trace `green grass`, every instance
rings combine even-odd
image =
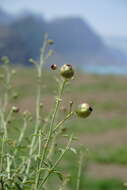
[[[123,184],[124,184],[121,180],[115,179],[103,179],[99,180],[95,179],[91,178],[93,179],[88,178],[87,180],[87,177],[84,181],[84,184],[82,181],[81,186],[81,190],[85,190],[83,189],[90,190],[124,190],[126,189]]]
[[[96,151],[92,153],[91,151],[91,159],[96,162],[100,163],[113,164],[118,164],[127,165],[127,148],[124,144],[124,146],[118,147],[104,147],[99,150],[99,149]]]
[[[81,92],[81,93],[85,93],[90,92],[90,93],[99,91],[101,92],[106,91],[104,92],[110,91],[108,92],[114,91],[112,92],[117,92],[121,91],[119,90],[126,91],[126,77],[121,77],[121,78],[116,76],[112,76],[110,75],[104,76],[94,75],[93,73],[89,79],[91,80],[89,80],[87,79],[88,77],[89,76],[87,73],[86,77],[87,81],[86,79],[85,81],[85,76],[83,79],[81,83],[80,84],[76,83],[75,87],[72,89],[75,93],[75,90],[77,90]],[[78,80],[78,77],[75,79]],[[123,78],[123,80],[120,79]]]
[[[84,162],[83,172],[81,178],[81,183],[80,190],[85,190],[83,189],[90,190],[123,190],[125,189],[124,184],[125,181],[115,177],[109,178],[99,178],[87,176],[87,159],[85,163]],[[70,171],[70,176],[69,186],[71,190],[75,189],[77,175],[78,163],[78,155],[73,155],[72,153],[68,153],[67,155],[66,153],[66,161],[67,162],[63,163],[61,171],[64,169],[65,172]],[[90,161],[91,163],[91,151],[89,156],[88,154],[88,164]],[[94,162],[97,161],[95,157],[93,158]],[[102,162],[98,160],[100,164]]]
[[[76,119],[75,119],[71,121],[66,123],[65,126],[70,132],[74,132],[78,135],[89,134],[100,134],[100,136],[102,132],[106,132],[110,130],[110,129],[114,129],[125,128],[127,123],[127,118],[119,117],[113,118],[107,119],[109,118],[100,118],[102,117],[98,118],[92,118],[92,115],[91,117],[91,121],[88,117],[86,120]]]

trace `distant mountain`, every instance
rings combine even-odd
[[[21,40],[20,36],[14,29],[7,26],[3,26],[1,27],[0,28],[0,57],[3,56],[8,56],[11,60],[12,61],[15,63],[24,63],[25,61],[25,56],[26,50],[25,43],[24,45],[22,38]]]
[[[25,47],[25,58],[26,62],[30,57],[37,59],[39,57],[40,53],[40,49],[42,46],[44,35],[44,34],[46,30],[46,23],[41,17],[34,15],[29,14],[29,15],[20,18],[12,23],[11,28],[15,30],[16,34],[17,32],[19,36],[23,43]]]
[[[7,13],[1,8],[0,9],[0,25],[4,25],[8,24],[13,20],[13,16],[12,15]]]
[[[95,34],[88,24],[84,22],[81,18],[62,18],[60,19],[54,20],[51,22],[49,22],[47,26],[47,30],[50,36],[55,40],[56,44],[55,46],[57,50],[63,53],[71,52],[83,52],[90,53],[90,54],[95,52],[97,50],[101,49],[103,45],[102,41],[101,40],[98,35]]]
[[[113,36],[109,37],[105,37],[105,41],[107,45],[113,48],[115,48],[119,50],[127,55],[127,36],[125,37],[115,36],[111,37]]]
[[[55,57],[53,58],[58,64],[64,62],[70,62],[75,65],[81,67],[88,64],[94,65],[99,64],[103,65],[112,64],[126,64],[127,60],[127,57],[119,51],[106,45],[101,37],[95,33],[93,29],[85,21],[80,18],[75,17],[71,18],[61,18],[47,22],[41,17],[37,15],[31,14],[25,14],[20,17],[14,18],[12,22],[3,26],[1,24],[0,31],[0,56],[5,55],[9,56],[14,63],[25,63],[26,65],[27,60],[31,57],[35,59],[39,59],[40,50],[43,41],[44,33],[48,31],[49,38],[53,39],[56,43],[52,46],[56,51],[57,53]],[[5,18],[2,19],[4,20],[0,22],[4,23]]]
[[[55,41],[56,42],[54,48],[55,46],[56,51],[63,55],[66,59],[66,60],[70,61],[78,66],[88,64],[101,64],[105,65],[109,64],[124,64],[127,62],[127,58],[126,55],[115,49],[107,46],[102,38],[94,32],[94,31],[85,21],[80,18],[75,17],[77,18],[67,18],[57,19],[52,21],[48,23],[47,28],[47,30],[49,34]]]

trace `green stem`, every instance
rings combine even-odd
[[[45,62],[44,56],[45,58],[45,53],[47,46],[47,36],[46,34],[45,39],[43,46],[41,50],[40,60],[40,64],[38,65],[36,65],[37,71],[38,82],[37,91],[36,106],[36,122],[35,126],[34,135],[32,139],[29,153],[29,157],[26,170],[26,176],[24,178],[23,182],[25,182],[27,178],[28,173],[29,173],[31,162],[31,157],[33,153],[35,141],[36,141],[36,135],[38,131],[40,123],[40,109],[41,93],[41,85],[42,69]]]
[[[79,190],[80,189],[80,185],[81,175],[82,168],[84,157],[84,155],[82,151],[80,151],[79,165],[78,171],[77,178],[76,190]]]
[[[48,147],[51,137],[53,129],[53,127],[55,119],[59,106],[60,102],[61,102],[61,98],[63,93],[64,85],[65,87],[66,80],[64,80],[62,84],[61,91],[60,89],[60,94],[56,102],[55,110],[54,111],[51,122],[49,130],[49,132],[45,146],[45,147],[42,158],[42,164],[44,160],[45,159],[45,155],[48,148]]]
[[[0,114],[2,127],[4,130],[4,132],[2,142],[1,158],[1,168],[2,170],[3,161],[4,149],[6,149],[5,146],[5,142],[6,142],[8,138],[7,125],[7,124],[4,117],[4,111],[3,113],[1,109],[0,111]],[[7,155],[7,165],[6,170],[8,175],[8,179],[10,179],[10,168],[11,164],[10,159]]]
[[[7,123],[8,119],[5,119],[5,114],[8,103],[9,97],[10,84],[11,80],[11,76],[10,71],[8,67],[9,66],[5,64],[4,66],[6,75],[5,84],[5,90],[3,102],[2,110],[0,110],[1,125],[4,132],[2,142],[1,157],[1,162],[0,160],[1,168],[2,171],[3,165],[2,167],[3,163],[4,149],[5,151],[7,147],[5,147],[5,144],[8,138]],[[10,177],[10,167],[11,165],[10,158],[11,157],[7,156],[7,161],[6,159],[7,165],[6,169],[8,176],[8,180]]]
[[[5,65],[6,78],[6,82],[5,89],[6,87],[4,97],[4,102],[3,109],[5,113],[8,103],[9,97],[10,84],[11,80],[11,76],[10,71],[8,67],[8,65]]]
[[[39,187],[39,189],[43,187],[43,186],[46,182],[49,177],[54,171],[54,170],[60,162],[62,159],[67,150],[70,148],[70,145],[72,141],[73,137],[73,135],[71,135],[71,136],[68,143],[66,147],[62,152],[60,156],[52,167],[48,172],[47,174],[41,183]]]
[[[10,179],[11,176],[10,175],[11,171],[10,173],[11,162],[9,156],[11,155],[7,155],[7,166],[6,170],[8,175],[8,179]]]
[[[17,147],[20,146],[21,143],[25,134],[25,133],[27,126],[27,122],[26,118],[24,118],[24,122],[22,130],[21,130],[19,138],[18,137]],[[16,149],[14,153],[14,155],[15,157],[18,149]]]
[[[64,119],[57,124],[53,131],[54,132],[56,132],[66,120],[68,120],[74,113],[75,112],[70,112]]]
[[[47,157],[49,160],[51,158],[54,148],[57,136],[58,136],[59,132],[59,130],[66,120],[68,120],[74,113],[75,112],[70,112],[64,119],[57,124],[53,131],[53,133],[55,133],[57,130],[57,132],[58,133],[54,134],[53,139],[52,142],[49,152],[49,153]]]
[[[48,136],[46,141],[44,150],[42,155],[42,159],[41,159],[39,168],[41,168],[43,161],[44,163],[45,158],[48,148],[51,138],[53,130],[53,127],[56,115],[61,101],[61,99],[63,92],[66,82],[66,80],[63,80],[63,82],[61,86],[59,96],[56,101],[56,104],[54,112],[51,120],[51,124],[50,124]],[[40,173],[39,171],[37,178],[36,186],[38,186],[39,183]]]

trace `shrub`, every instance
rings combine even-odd
[[[55,104],[53,112],[49,113],[45,122],[41,117],[41,109],[43,109],[43,104],[41,103],[42,89],[42,73],[43,67],[47,59],[51,54],[51,50],[48,49],[50,45],[52,45],[53,41],[49,40],[46,34],[45,39],[43,46],[41,50],[41,54],[39,63],[34,60],[30,59],[30,62],[34,64],[37,72],[37,86],[36,101],[35,114],[31,114],[29,111],[20,112],[20,108],[14,105],[11,108],[9,103],[10,99],[10,93],[14,90],[11,86],[11,82],[16,71],[10,69],[10,62],[7,57],[3,57],[1,60],[3,63],[3,75],[1,75],[1,80],[3,80],[3,88],[1,96],[0,105],[0,133],[1,137],[0,154],[0,189],[5,190],[11,189],[16,190],[14,189],[22,190],[27,189],[36,190],[49,189],[48,180],[55,175],[61,179],[61,184],[59,184],[59,190],[63,190],[68,180],[68,176],[58,170],[58,166],[67,151],[73,151],[71,152],[76,153],[75,149],[71,147],[71,143],[75,138],[73,134],[69,135],[66,134],[68,141],[65,147],[56,147],[57,142],[59,137],[62,138],[63,125],[69,118],[73,117],[80,116],[84,117],[84,118],[90,114],[92,110],[88,104],[82,104],[87,105],[84,110],[82,114],[79,113],[80,111],[78,106],[78,111],[73,110],[73,103],[71,100],[69,104],[70,108],[65,117],[59,121],[58,117],[57,117],[60,105],[61,105],[64,89],[68,83],[72,78],[74,74],[74,70],[71,65],[65,65],[60,68],[59,73],[60,77],[59,82],[59,90],[58,95],[55,100]],[[77,183],[76,188],[79,190],[81,170],[84,156],[84,152],[80,151],[80,156],[79,169],[77,173]],[[17,121],[15,125],[17,132],[14,134],[12,130],[14,123],[10,128],[9,125],[12,121],[13,124],[15,119]],[[57,69],[57,65],[52,65],[51,68],[53,71]],[[15,100],[18,97],[18,93],[14,93]],[[34,129],[29,129],[32,125]]]

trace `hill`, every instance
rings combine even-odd
[[[5,24],[3,25],[8,24],[13,20],[13,16],[11,14],[7,13],[1,8],[0,9],[0,25],[1,25]]]
[[[111,47],[116,48],[122,52],[127,55],[127,37],[125,36],[126,37],[116,36],[111,36],[109,37],[105,37],[105,40],[108,46],[109,45]]]
[[[31,13],[26,15],[18,16],[18,18],[12,18],[11,22],[7,21],[8,16],[6,16],[6,21],[0,21],[5,24],[0,26],[0,56],[4,55],[8,55],[14,63],[27,63],[27,60],[31,57],[35,59],[39,58],[40,49],[42,45],[44,33],[48,32],[50,38],[52,38],[55,42],[53,47],[57,53],[54,60],[58,62],[70,62],[80,67],[86,64],[95,64],[93,65],[100,64],[126,64],[127,57],[121,54],[113,48],[106,46],[102,38],[97,34],[95,32],[82,18],[75,17],[61,18],[48,22],[38,15],[35,15]],[[4,34],[3,30],[6,30],[8,34],[6,35]],[[7,13],[2,12],[3,15]]]

